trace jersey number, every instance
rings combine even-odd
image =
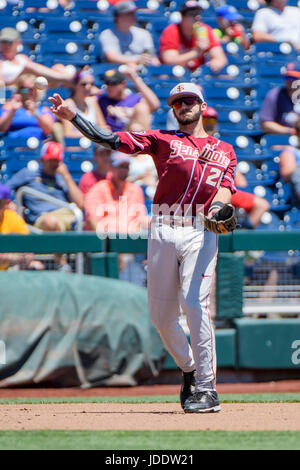
[[[214,187],[217,186],[218,186],[221,173],[221,170],[217,168],[214,167],[210,169],[210,174],[207,176],[206,183]]]

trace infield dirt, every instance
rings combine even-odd
[[[222,404],[222,412],[205,414],[185,414],[178,403],[172,404],[157,403],[153,404],[81,403],[73,404],[56,404],[0,405],[0,430],[23,430],[46,429],[79,430],[231,430],[235,431],[268,430],[300,430],[300,408],[299,403],[246,403]]]
[[[117,403],[47,403],[43,404],[0,404],[0,430],[33,430],[37,429],[86,430],[207,430],[250,431],[266,430],[289,431],[300,430],[300,403],[223,403],[221,412],[205,414],[185,414],[182,410],[179,403],[123,404]],[[178,395],[179,389],[178,385],[151,386],[122,388],[97,388],[85,390],[71,388],[67,389],[0,389],[0,398],[49,397],[128,396],[153,395]],[[276,382],[243,384],[220,384],[218,388],[219,393],[253,393],[300,392],[300,381],[280,381]]]

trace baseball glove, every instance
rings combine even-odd
[[[204,226],[210,231],[217,234],[224,234],[228,233],[232,231],[236,228],[237,224],[237,219],[234,207],[230,204],[224,204],[222,208],[219,210],[209,219],[206,215],[204,218]]]

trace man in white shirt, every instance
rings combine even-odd
[[[286,6],[287,0],[265,0],[267,6],[258,10],[255,15],[252,26],[253,42],[288,42],[292,44],[295,49],[300,50],[300,7],[294,7]]]

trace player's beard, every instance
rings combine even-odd
[[[185,117],[177,116],[177,115],[175,116],[177,120],[180,125],[187,125],[195,123],[193,122],[198,122],[201,116],[201,110],[197,111],[199,112],[195,112],[195,114],[190,117],[183,116]]]

